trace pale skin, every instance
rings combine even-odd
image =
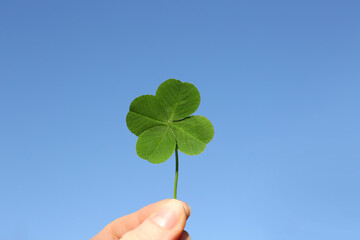
[[[167,240],[189,240],[191,239],[188,233],[184,230],[186,221],[190,215],[191,210],[188,204],[179,200],[171,199],[167,199],[149,205],[133,213],[117,219],[106,226],[106,227],[90,240]]]

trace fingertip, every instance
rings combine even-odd
[[[180,203],[183,207],[186,217],[187,220],[190,217],[191,213],[191,208],[188,203],[185,202],[177,199],[169,199],[167,203],[168,204],[172,202],[174,204],[178,204]]]

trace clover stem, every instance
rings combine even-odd
[[[178,158],[178,147],[176,142],[175,153],[176,163],[175,176],[174,191],[174,199],[178,198],[177,197],[177,190],[178,174],[178,169],[179,165],[178,161],[179,163]]]

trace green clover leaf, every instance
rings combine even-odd
[[[161,84],[158,88],[155,95],[143,95],[133,100],[131,104],[126,118],[126,122],[129,130],[137,136],[136,151],[139,157],[147,160],[152,163],[161,163],[169,159],[175,150],[176,156],[176,183],[177,185],[178,155],[177,150],[189,155],[197,155],[204,151],[208,143],[212,140],[214,133],[214,129],[210,121],[206,118],[202,116],[190,116],[198,109],[200,102],[200,93],[193,84],[174,79],[169,79]],[[175,199],[176,197],[176,185],[175,187]]]
[[[179,150],[184,153],[190,155],[200,154],[205,148],[207,143],[211,141],[214,134],[214,130],[210,121],[204,117],[200,116],[189,116],[196,111],[200,103],[200,93],[193,84],[173,79],[169,79],[160,85],[157,90],[155,96],[151,95],[144,95],[137,98],[131,103],[129,111],[126,118],[127,125],[130,131],[139,137],[136,145],[136,149],[138,156],[152,163],[161,163],[170,158],[174,151],[177,142]]]

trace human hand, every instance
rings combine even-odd
[[[191,210],[188,204],[178,200],[172,199],[167,199],[149,205],[136,212],[120,218],[112,222],[90,240],[160,240],[189,240],[191,239],[188,233],[184,229],[187,220],[190,215]]]

